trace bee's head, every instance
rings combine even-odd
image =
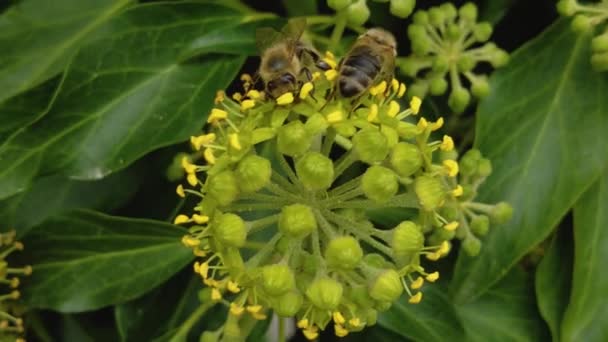
[[[396,57],[396,49],[397,45],[396,40],[392,33],[380,28],[372,28],[365,32],[361,37],[364,37],[377,44],[385,48],[391,49],[393,53]]]
[[[287,92],[293,92],[296,87],[296,80],[295,76],[290,73],[285,73],[270,81],[266,84],[266,88],[267,92],[272,96],[270,97],[276,98]]]

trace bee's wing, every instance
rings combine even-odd
[[[294,54],[301,38],[307,26],[306,19],[302,17],[298,18],[294,18],[290,19],[286,25],[282,28],[281,33],[285,42],[290,50],[290,55]]]
[[[283,39],[283,34],[269,27],[265,27],[256,29],[256,44],[259,51],[261,53],[282,39]]]

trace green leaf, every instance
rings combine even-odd
[[[298,1],[290,0],[283,0],[282,3],[286,10],[289,17],[302,16],[311,16],[317,14],[317,0],[296,0]]]
[[[563,319],[561,334],[562,334],[562,341],[608,341],[608,327],[605,322],[608,314],[608,304],[606,300],[608,292],[608,275],[605,268],[608,263],[608,213],[606,209],[608,201],[608,171],[593,185],[577,203],[574,209],[574,265],[571,297]]]
[[[199,2],[168,2],[144,4],[131,8],[107,23],[103,28],[113,33],[84,46],[74,58],[67,72],[60,91],[48,113],[26,129],[18,131],[0,146],[0,198],[4,198],[26,188],[37,175],[59,173],[75,179],[97,179],[126,166],[139,157],[159,147],[185,140],[190,135],[200,130],[212,105],[217,90],[225,88],[237,73],[243,61],[243,56],[208,54],[182,62],[183,54],[195,40],[255,20],[255,16],[247,16],[227,7]]]
[[[492,90],[490,95],[479,104],[476,145],[493,163],[494,171],[480,190],[480,200],[484,202],[508,201],[514,208],[514,216],[509,223],[493,228],[483,242],[481,253],[473,258],[460,254],[451,290],[456,301],[462,303],[482,294],[508,272],[511,267],[534,246],[543,241],[581,195],[601,174],[608,162],[608,115],[604,114],[608,107],[608,78],[603,74],[593,72],[589,63],[590,49],[589,35],[577,35],[571,31],[569,20],[560,20],[539,36],[514,53],[508,66],[495,72],[491,81]]]
[[[16,3],[0,16],[0,85],[0,103],[9,98],[41,83],[60,72],[65,68],[71,56],[82,43],[99,27],[110,18],[118,13],[128,4],[130,0],[57,0],[53,1],[41,0],[23,0]]]
[[[480,21],[486,21],[496,25],[499,21],[503,18],[510,8],[518,0],[485,0],[479,9],[479,17]]]
[[[550,246],[537,268],[535,286],[537,301],[540,312],[542,316],[549,326],[554,341],[559,341],[560,327],[564,313],[566,309],[570,295],[573,257],[572,230],[571,226],[567,225],[562,225],[554,236]]]
[[[427,285],[423,287],[423,300],[418,304],[411,304],[407,302],[407,296],[404,295],[399,301],[392,306],[390,310],[381,314],[378,320],[378,325],[403,337],[412,339],[418,341],[446,341],[448,336],[454,340],[464,340],[464,329],[453,306],[450,302],[445,288],[439,285]]]
[[[467,337],[466,341],[475,342],[498,341],[512,341],[516,342],[531,341],[546,341],[549,337],[545,326],[536,309],[534,298],[533,279],[520,269],[515,268],[507,276],[482,296],[472,302],[462,305],[455,305],[456,310],[459,314],[465,327]]]
[[[89,211],[75,211],[70,213],[54,217],[31,230],[22,240],[28,253],[23,253],[25,263],[32,265],[34,270],[31,276],[24,278],[23,301],[33,308],[47,308],[64,312],[77,312],[96,309],[105,306],[120,303],[137,297],[162,283],[192,260],[192,252],[181,244],[180,238],[186,230],[158,221],[113,217]]]

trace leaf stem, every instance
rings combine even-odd
[[[347,11],[343,10],[338,13],[335,24],[330,40],[330,45],[327,49],[331,51],[336,51],[339,45],[340,39],[341,39],[347,24]]]
[[[175,335],[171,338],[170,342],[178,342],[185,341],[189,332],[197,321],[211,308],[217,303],[211,301],[207,301],[209,302],[202,303],[188,318],[184,323],[182,323]]]

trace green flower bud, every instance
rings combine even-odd
[[[428,24],[429,22],[429,16],[427,12],[423,10],[420,10],[416,12],[413,17],[413,21],[415,24],[424,25]]]
[[[330,187],[334,178],[334,168],[333,163],[330,159],[318,152],[309,152],[296,162],[295,169],[299,179],[307,189],[314,190],[324,190]]]
[[[508,63],[510,58],[509,55],[506,51],[500,49],[496,49],[492,55],[491,58],[490,63],[491,63],[493,67],[498,68],[503,66],[507,64]]]
[[[608,52],[608,30],[607,32],[592,39],[592,50],[595,54],[596,53]]]
[[[448,102],[449,107],[457,113],[461,113],[465,110],[468,105],[470,101],[470,93],[466,89],[462,88],[456,88],[452,90],[452,91],[449,97]]]
[[[559,13],[565,16],[572,16],[576,11],[577,4],[576,0],[560,0],[557,4],[556,6]]]
[[[457,66],[458,66],[458,70],[462,73],[469,71],[470,71],[475,67],[476,63],[475,59],[472,57],[468,55],[463,55],[458,59]]]
[[[575,32],[579,32],[579,33],[587,31],[591,28],[592,24],[592,20],[588,16],[580,14],[575,16],[572,22],[572,28]]]
[[[379,130],[372,128],[368,129],[364,129],[355,134],[352,139],[353,145],[353,149],[361,161],[365,162],[370,164],[383,161],[386,157],[389,151],[387,139]]]
[[[491,209],[490,216],[492,221],[497,224],[503,224],[507,222],[511,219],[513,212],[513,208],[509,203],[505,202],[500,202],[493,207],[492,211]]]
[[[344,9],[352,3],[352,0],[328,0],[327,3],[328,7],[329,7],[336,11],[340,11]]]
[[[348,23],[354,26],[360,26],[364,24],[369,19],[370,15],[370,11],[366,4],[366,0],[359,0],[352,4],[346,9],[347,15],[347,19]]]
[[[480,151],[476,149],[472,149],[467,151],[459,161],[459,165],[460,173],[465,176],[473,176],[477,171],[478,166],[480,159],[481,161],[482,156]]]
[[[384,301],[376,301],[375,305],[374,307],[377,311],[382,312],[389,310],[392,305],[392,302]]]
[[[591,59],[591,63],[594,70],[599,72],[604,71],[608,71],[608,52],[603,52],[605,53],[598,53],[592,54]]]
[[[301,308],[303,303],[303,296],[299,292],[295,291],[290,291],[280,296],[277,301],[273,308],[276,314],[283,317],[291,317],[295,315]]]
[[[424,82],[415,82],[407,89],[408,96],[412,96],[410,97],[416,96],[420,98],[424,98],[428,91],[428,84]]]
[[[282,126],[278,129],[277,140],[277,146],[279,151],[283,154],[290,156],[297,156],[302,154],[309,150],[311,145],[311,137],[308,133],[303,123],[297,120]]]
[[[490,23],[486,22],[482,22],[475,25],[473,29],[473,34],[477,42],[485,42],[491,37],[493,30],[493,29]]]
[[[477,20],[478,12],[477,8],[475,4],[470,2],[468,2],[459,8],[459,14],[460,18],[471,23],[476,22]]]
[[[468,234],[462,243],[462,247],[467,254],[468,255],[472,257],[476,256],[479,254],[481,247],[481,241],[472,235]]]
[[[379,273],[370,283],[369,289],[371,297],[376,300],[391,303],[397,300],[403,292],[403,286],[399,275],[394,269],[388,269]]]
[[[246,241],[247,235],[247,230],[244,221],[237,215],[230,213],[226,213],[220,215],[216,222],[212,225],[215,238],[221,243],[226,246],[233,247],[243,247]]]
[[[387,266],[387,262],[383,256],[377,253],[369,253],[364,255],[363,261],[365,264],[371,267],[378,268],[383,268]]]
[[[418,147],[412,144],[404,142],[400,142],[393,147],[390,157],[390,165],[400,176],[407,177],[418,171],[422,165],[423,161],[422,156]]]
[[[484,178],[488,176],[492,173],[492,165],[490,160],[485,158],[483,158],[479,160],[478,168],[477,169],[477,173],[480,177],[484,177]]]
[[[475,216],[474,216],[470,223],[470,228],[473,233],[478,236],[482,236],[486,235],[489,229],[489,218],[485,215],[477,215]]]
[[[331,240],[328,245],[325,252],[325,258],[328,265],[334,268],[347,270],[356,268],[363,257],[363,252],[357,240],[351,236],[341,236],[343,237],[338,237]]]
[[[302,238],[308,235],[313,231],[317,229],[317,223],[311,208],[302,204],[294,204],[283,207],[281,213],[279,220],[279,230],[287,236],[297,238]]]
[[[272,170],[269,160],[255,155],[249,155],[241,160],[236,169],[235,174],[237,180],[240,188],[243,192],[255,192],[263,188],[269,181],[271,176]]]
[[[431,94],[436,96],[441,95],[442,95],[446,92],[448,87],[448,83],[445,79],[440,77],[437,77],[432,79],[429,85],[429,90]]]
[[[413,53],[419,56],[423,56],[427,54],[429,51],[431,46],[427,35],[425,33],[425,37],[420,39],[414,40],[412,38],[412,45],[411,45]]]
[[[420,229],[420,227],[411,221],[404,221],[394,228],[391,242],[391,246],[393,253],[393,257],[399,266],[410,264],[415,256],[421,251],[424,246],[424,236]]]
[[[286,265],[282,264],[275,264],[262,267],[262,286],[267,293],[273,296],[278,296],[290,290],[295,288],[295,279],[293,271]]]
[[[432,25],[438,27],[442,26],[444,21],[445,21],[445,15],[443,11],[438,7],[433,7],[428,10],[428,12],[429,20]]]
[[[182,161],[184,157],[189,157],[189,155],[185,153],[178,153],[173,159],[166,171],[166,176],[168,180],[172,182],[177,181],[183,178],[185,173],[184,169],[182,165]]]
[[[375,325],[377,321],[378,313],[376,310],[372,309],[368,309],[365,314],[366,326],[371,326]]]
[[[415,0],[391,0],[390,5],[390,13],[397,17],[402,18],[406,18],[412,13],[416,3]]]
[[[399,121],[397,125],[397,132],[399,136],[405,139],[410,139],[415,138],[418,132],[418,129],[416,125],[408,122],[400,121]]]
[[[414,77],[417,73],[423,66],[423,65],[414,59],[412,58],[405,57],[399,64],[400,71],[409,76]]]
[[[422,175],[424,176],[417,177],[414,183],[415,192],[421,205],[424,210],[431,211],[437,209],[444,201],[445,195],[446,193],[443,187],[441,180],[432,176],[428,175]]]
[[[305,124],[305,128],[307,132],[310,136],[313,136],[323,132],[327,129],[328,125],[327,121],[324,116],[318,113],[317,113],[308,118],[308,119]]]
[[[370,296],[367,286],[354,286],[350,289],[349,298],[360,307],[371,307],[373,304],[373,300]]]
[[[343,288],[340,282],[328,277],[322,277],[313,281],[306,291],[307,298],[318,308],[324,310],[333,310],[337,308],[341,301],[343,292]]]
[[[450,24],[447,26],[446,33],[446,38],[452,41],[456,41],[460,39],[463,33],[460,27],[456,24]]]
[[[341,122],[334,124],[334,126],[333,126],[337,133],[345,137],[350,137],[354,135],[357,131],[356,127],[351,123],[349,122]]]
[[[478,98],[482,98],[488,95],[490,90],[489,84],[486,76],[479,76],[474,79],[472,84],[471,91],[474,96]]]
[[[458,151],[455,149],[454,149],[450,151],[446,151],[440,150],[439,153],[439,159],[440,161],[449,160],[457,160],[458,158]]]
[[[367,197],[372,200],[380,203],[385,202],[392,198],[397,193],[399,186],[397,178],[393,171],[384,167],[375,165],[368,168],[364,174],[361,181],[362,190]]]
[[[454,4],[447,2],[448,3],[444,3],[441,5],[439,7],[443,13],[447,21],[452,20],[453,20],[457,17],[458,11],[457,13],[457,9]]]
[[[394,128],[390,126],[386,125],[382,125],[380,130],[382,134],[386,137],[387,141],[387,145],[389,149],[393,147],[397,144],[399,140],[399,136],[397,130]]]
[[[442,74],[448,70],[450,65],[450,61],[447,57],[443,55],[439,55],[434,59],[432,67],[433,71],[434,71],[438,74]]]
[[[434,232],[437,234],[438,240],[435,244],[440,244],[442,241],[451,240],[455,237],[456,233],[456,231],[449,231],[445,229],[439,229]]]
[[[238,182],[234,172],[226,170],[214,175],[210,177],[208,183],[207,194],[217,200],[217,201],[221,206],[225,206],[231,204],[237,197],[239,193]]]

